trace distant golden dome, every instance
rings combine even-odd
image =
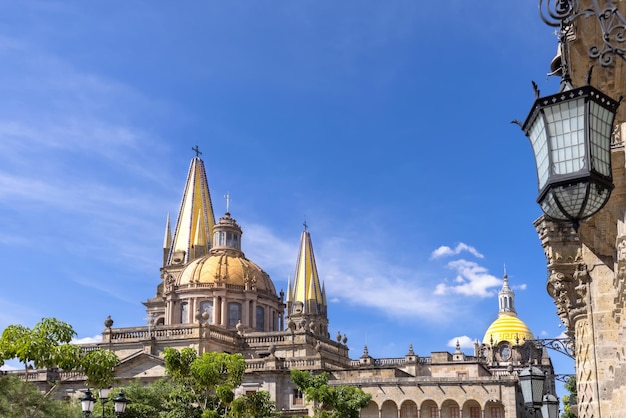
[[[529,340],[534,339],[533,334],[525,323],[513,314],[501,314],[489,327],[486,332],[483,339],[483,344],[496,344],[503,341],[507,341],[515,345],[518,339],[520,344],[523,344],[524,339]]]
[[[200,284],[208,284],[223,283],[227,285],[242,286],[242,289],[248,282],[250,289],[254,288],[276,295],[275,287],[268,274],[263,271],[260,267],[253,262],[249,260],[239,251],[212,250],[209,254],[193,261],[183,270],[177,281],[177,285]]]

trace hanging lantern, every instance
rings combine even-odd
[[[518,375],[522,392],[523,399],[526,406],[532,408],[538,408],[542,405],[544,386],[546,377],[542,370],[533,366],[534,367],[529,367],[521,371]]]
[[[553,95],[537,99],[534,104],[522,128],[531,143],[535,157],[537,171],[539,192],[537,201],[546,215],[554,219],[572,221],[576,226],[578,222],[595,214],[606,204],[613,188],[611,165],[611,137],[615,115],[620,102],[610,98],[600,91],[588,85],[580,88],[570,88]]]

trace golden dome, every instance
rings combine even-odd
[[[486,332],[483,339],[483,344],[496,344],[503,341],[507,341],[514,344],[518,341],[521,345],[525,339],[530,340],[534,339],[533,335],[527,325],[515,315],[505,314],[501,314],[489,327]]]
[[[222,283],[229,286],[240,286],[243,288],[248,284],[250,289],[255,289],[276,295],[275,287],[268,274],[263,271],[260,267],[253,262],[247,259],[241,251],[216,250],[212,250],[209,254],[193,261],[183,270],[177,281],[177,285],[202,284],[211,284]]]

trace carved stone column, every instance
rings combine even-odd
[[[583,262],[582,253],[582,244],[572,226],[566,222],[559,222],[543,216],[534,223],[542,244],[547,261],[548,274],[547,291],[553,298],[557,307],[557,313],[566,327],[566,334],[571,338],[575,337],[575,323],[587,315],[585,299],[586,291],[589,278],[587,267]]]
[[[548,274],[547,291],[554,299],[558,314],[566,328],[566,333],[575,343],[574,351],[576,358],[576,363],[579,417],[589,418],[600,416],[597,375],[597,365],[595,351],[593,320],[590,314],[590,297],[588,292],[591,279],[588,267],[583,258],[583,252],[584,246],[576,232],[568,222],[558,222],[542,216],[534,223],[540,238],[547,260]]]

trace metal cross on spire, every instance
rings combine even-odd
[[[306,231],[308,230],[308,226],[306,220],[306,218],[303,223],[304,229]]]
[[[226,212],[229,213],[230,213],[230,204],[231,198],[228,192],[224,197],[226,200]]]
[[[198,157],[203,154],[202,153],[199,149],[199,148],[196,144],[193,148],[192,146],[192,150],[195,151],[196,155],[196,157]]]

